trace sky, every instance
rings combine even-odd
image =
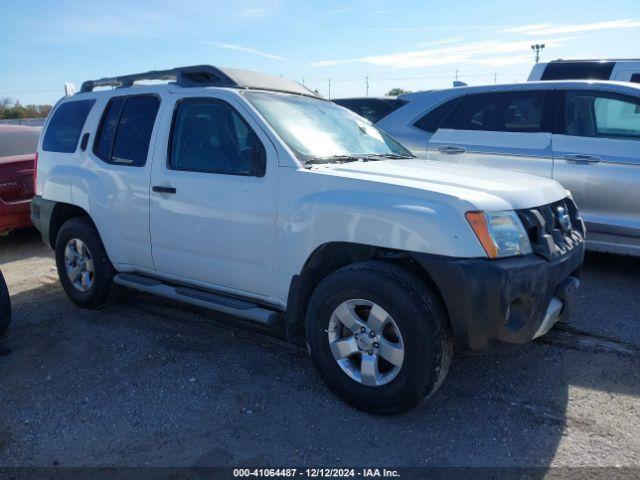
[[[545,43],[542,60],[561,58],[640,58],[640,0],[535,1],[469,0],[430,1],[408,0],[315,1],[261,0],[229,1],[180,0],[114,0],[99,2],[68,0],[0,0],[0,97],[11,97],[25,104],[54,103],[62,94],[65,81],[80,85],[84,80],[179,66],[202,64],[251,69],[297,80],[331,98],[367,95],[367,77],[370,96],[381,96],[395,86],[412,91],[449,87],[456,76],[471,85],[525,81],[535,60],[530,44]]]

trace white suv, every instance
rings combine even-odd
[[[640,59],[580,60],[564,60],[560,59],[544,63],[537,63],[532,69],[527,81],[550,80],[610,80],[624,82],[640,83]]]
[[[276,327],[284,326],[291,341],[305,343],[322,377],[335,392],[357,407],[376,413],[393,413],[409,408],[441,385],[450,365],[453,347],[462,351],[489,352],[528,342],[570,313],[584,253],[584,226],[567,191],[554,181],[527,175],[421,161],[366,120],[290,81],[250,72],[199,66],[85,82],[81,93],[61,100],[48,118],[40,145],[32,217],[47,243],[55,249],[59,277],[68,296],[78,305],[91,309],[107,302],[117,285],[157,294]],[[172,81],[161,85],[133,85],[147,79]],[[100,86],[118,87],[94,92]]]

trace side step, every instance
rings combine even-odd
[[[239,317],[269,326],[273,326],[277,323],[281,316],[279,312],[267,309],[256,304],[230,297],[193,288],[172,285],[156,279],[140,275],[125,273],[119,273],[113,278],[116,284],[181,302],[187,303],[219,312]]]

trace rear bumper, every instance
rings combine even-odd
[[[30,227],[32,224],[29,213],[31,200],[30,199],[13,202],[5,202],[0,199],[0,233],[11,230]]]
[[[583,262],[585,246],[583,242],[562,257],[549,261],[537,255],[531,255],[498,260],[478,259],[455,259],[418,254],[413,258],[424,267],[438,287],[447,308],[452,326],[456,348],[461,351],[483,353],[498,352],[529,341],[545,333],[559,320],[565,320],[571,315],[579,282],[578,277]]]

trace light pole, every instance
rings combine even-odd
[[[531,49],[535,51],[535,63],[539,63],[540,53],[545,47],[545,44],[533,44],[535,45],[531,45]]]

